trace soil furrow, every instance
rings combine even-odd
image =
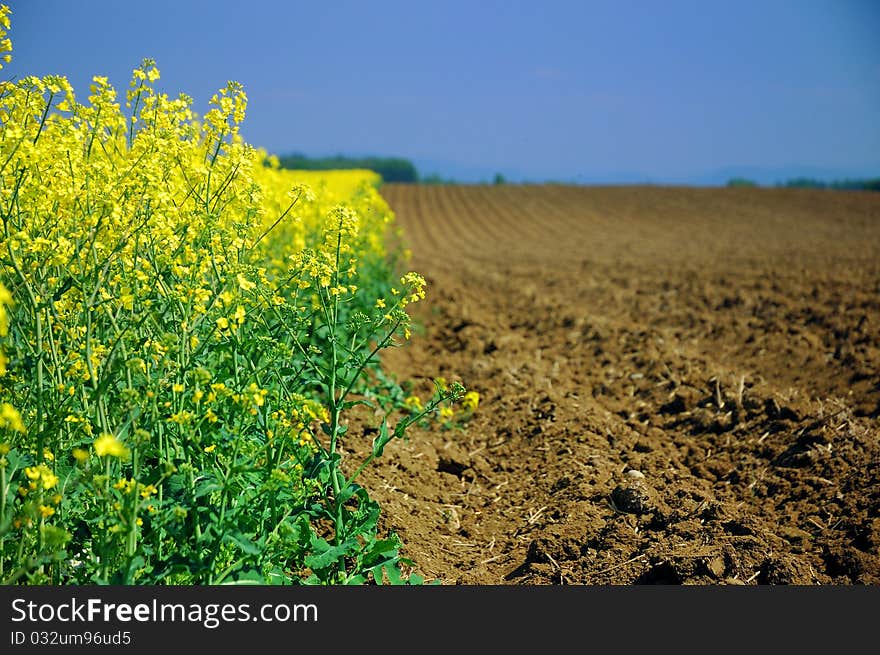
[[[417,568],[448,583],[529,584],[695,583],[700,584],[879,584],[880,568],[880,194],[777,189],[698,189],[647,187],[468,187],[387,185],[382,188],[413,251],[412,266],[430,279],[429,298],[416,315],[423,328],[406,347],[389,352],[385,365],[424,398],[434,376],[459,380],[482,395],[479,409],[468,424],[452,431],[435,426],[414,431],[409,441],[391,443],[381,464],[363,480],[382,505],[385,526],[398,532]],[[364,449],[370,440],[353,436],[350,447]]]

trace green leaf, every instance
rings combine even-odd
[[[385,445],[393,438],[389,433],[387,423],[385,418],[383,418],[382,423],[379,428],[379,434],[374,438],[372,448],[372,453],[374,457],[380,457],[383,453]]]
[[[16,471],[29,465],[30,459],[28,456],[20,454],[17,449],[12,449],[6,456],[9,468],[7,470],[8,479],[12,479]]]
[[[136,556],[130,560],[126,566],[115,573],[111,578],[111,584],[120,585],[129,585],[133,584],[134,575],[138,569],[145,565],[145,560],[140,556]]]
[[[331,424],[322,422],[320,425],[323,432],[327,435],[332,437],[333,436]],[[348,425],[337,425],[336,430],[336,435],[340,436],[346,433],[348,429]]]
[[[225,586],[262,585],[266,584],[265,578],[259,570],[250,567],[249,569],[235,573],[233,579],[220,583]]]
[[[391,565],[384,565],[383,567],[387,576],[389,580],[392,585],[400,585],[404,584],[398,567],[395,563]]]
[[[313,553],[305,557],[304,564],[314,571],[319,571],[328,567],[335,563],[341,558],[357,547],[357,540],[353,539],[349,539],[342,543],[337,545],[332,545],[322,538],[312,535],[311,545],[313,549]]]
[[[314,476],[323,483],[329,483],[333,470],[338,467],[341,457],[339,453],[335,453],[328,458],[322,458],[317,464]]]
[[[231,543],[237,546],[248,555],[258,555],[262,552],[262,548],[256,544],[243,534],[237,531],[225,533],[223,541]]]
[[[165,486],[169,494],[176,497],[181,496],[187,487],[188,485],[185,474],[177,473],[171,475],[166,481]]]
[[[333,512],[326,506],[317,500],[308,504],[303,510],[304,514],[316,518],[324,518],[333,520]],[[305,515],[306,522],[308,523],[308,519]]]
[[[305,547],[310,543],[314,534],[308,516],[301,514],[294,520],[290,522],[291,534],[291,539],[300,546]]]
[[[370,499],[365,490],[361,488],[357,493],[359,504],[357,511],[354,513],[350,529],[353,534],[357,534],[365,537],[369,535],[375,536],[379,516],[381,512],[378,503]]]
[[[376,406],[373,404],[366,400],[360,399],[353,401],[345,401],[341,406],[341,410],[345,411],[359,405],[363,405],[372,409]]]
[[[268,584],[273,585],[283,585],[289,583],[289,578],[279,567],[275,567],[268,572],[267,578]]]
[[[389,539],[377,540],[373,543],[367,552],[367,557],[392,556],[396,556],[400,543],[398,539],[390,538]]]
[[[338,503],[343,503],[350,499],[354,495],[362,488],[359,485],[352,483],[340,490],[338,498]]]
[[[40,528],[45,550],[51,551],[62,548],[72,539],[73,535],[61,528],[53,526],[47,525]]]

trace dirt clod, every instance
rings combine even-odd
[[[643,482],[635,481],[623,485],[619,485],[612,491],[611,498],[615,507],[620,511],[635,514],[644,514],[650,512],[653,507],[650,494],[647,487]]]

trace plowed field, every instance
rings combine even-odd
[[[429,279],[429,297],[418,318],[425,330],[384,358],[391,371],[426,397],[433,376],[459,380],[482,395],[479,410],[465,430],[415,430],[408,441],[391,443],[381,464],[363,482],[384,507],[385,528],[397,531],[417,569],[446,583],[478,584],[785,583],[810,584],[880,584],[880,194],[771,189],[599,188],[552,186],[383,186],[414,255],[411,266]]]

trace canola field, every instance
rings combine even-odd
[[[0,244],[2,359],[0,390],[0,584],[154,584],[418,582],[399,557],[399,539],[377,533],[378,506],[355,480],[391,439],[464,393],[459,385],[442,385],[431,400],[406,403],[376,367],[380,351],[410,338],[408,306],[424,298],[424,278],[403,268],[400,252],[386,248],[394,216],[377,192],[378,176],[366,170],[312,173],[280,170],[276,159],[242,141],[239,131],[248,105],[245,90],[233,81],[211,98],[209,112],[197,117],[190,97],[157,92],[158,68],[146,59],[122,93],[98,76],[84,95],[59,76],[0,82]],[[341,467],[339,449],[354,405],[370,405],[377,438],[360,465]],[[9,9],[0,8],[0,51],[11,54]]]

